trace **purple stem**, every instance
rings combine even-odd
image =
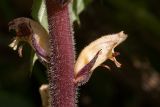
[[[49,85],[50,89],[51,107],[75,107],[76,99],[75,100],[76,94],[76,88],[73,81],[74,77],[74,58],[75,60],[74,53],[74,42],[72,36],[73,35],[72,31],[72,27],[70,23],[69,12],[68,5],[66,5],[62,6],[56,3],[55,0],[46,0],[46,4],[48,16],[49,30],[49,45],[50,51],[48,69]]]

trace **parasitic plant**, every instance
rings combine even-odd
[[[48,85],[44,85],[40,88],[40,92],[42,100],[43,107],[76,107],[77,100],[76,97],[77,92],[77,87],[87,82],[95,68],[99,66],[108,59],[113,60],[118,68],[122,65],[114,58],[119,54],[116,52],[114,52],[114,48],[126,39],[127,35],[123,33],[123,31],[115,34],[107,35],[103,36],[96,40],[92,42],[82,50],[79,56],[75,62],[74,42],[73,35],[72,26],[70,18],[69,6],[70,0],[46,0],[45,3],[47,12],[48,24],[48,31],[42,25],[35,21],[31,19],[25,18],[24,17],[15,19],[9,23],[9,30],[16,30],[16,36],[14,40],[10,45],[14,50],[18,49],[20,55],[22,55],[22,47],[17,44],[22,41],[25,41],[29,43],[35,52],[39,60],[47,67],[48,71],[49,89]],[[106,64],[105,67],[109,68]]]
[[[70,20],[68,4],[66,1],[60,0],[46,0],[46,5],[48,18],[49,30],[49,56],[48,69],[49,85],[51,102],[50,102],[52,107],[75,107],[76,89],[74,82],[73,83],[74,77],[74,44],[73,37],[72,28]]]

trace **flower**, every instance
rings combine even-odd
[[[89,78],[92,73],[97,67],[102,65],[102,63],[109,59],[113,61],[117,65],[115,66],[119,67],[122,65],[116,60],[115,56],[116,56],[120,53],[114,52],[114,48],[124,41],[127,37],[127,35],[123,33],[123,31],[120,32],[115,34],[107,35],[103,36],[92,42],[82,50],[75,64],[74,72],[76,77],[75,81],[81,83],[82,81],[82,84],[86,82]],[[105,66],[108,68],[109,68],[106,64]]]
[[[30,44],[30,46],[34,49],[36,54],[40,59],[42,61],[43,61],[47,62],[48,48],[48,32],[38,23],[28,18],[21,17],[21,18],[14,19],[13,21],[9,22],[9,31],[12,30],[14,30],[16,32],[16,36],[13,41],[9,46],[12,48],[14,49],[12,50],[17,50],[18,47],[18,50],[20,57],[22,54],[22,46],[18,46],[21,41],[24,41]]]
[[[75,64],[74,69],[74,80],[73,80],[76,85],[80,85],[88,81],[90,77],[93,72],[97,67],[102,65],[102,63],[109,59],[113,61],[117,65],[115,66],[119,67],[122,65],[114,58],[120,53],[114,52],[115,47],[117,46],[124,41],[127,37],[128,36],[122,32],[124,31],[121,31],[121,32],[109,35],[107,35],[103,36],[92,42],[82,50]],[[16,36],[13,41],[9,46],[13,48],[13,50],[16,50],[18,46],[18,49],[19,47],[19,53],[21,56],[22,52],[22,46],[19,46],[18,45],[20,41],[25,41],[30,44],[33,49],[34,49],[36,54],[40,60],[41,61],[47,63],[48,61],[49,52],[48,43],[48,38],[49,36],[46,30],[38,23],[28,18],[27,18],[21,17],[23,18],[19,18],[15,19],[9,23],[9,30],[15,30],[16,32]],[[106,64],[105,67],[109,68]]]

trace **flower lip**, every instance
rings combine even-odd
[[[17,36],[27,36],[31,34],[32,33],[30,28],[26,23],[22,23],[18,25],[18,29]]]
[[[22,47],[24,46],[20,46],[19,42],[20,43],[22,41],[29,43],[30,45],[33,49],[39,58],[46,61],[47,63],[48,51],[48,34],[46,30],[45,32],[45,29],[38,23],[31,19],[22,17],[20,18],[15,19],[12,21],[10,21],[8,25],[9,25],[9,31],[14,31],[16,34],[16,36],[15,36],[13,41],[9,46],[14,49],[12,50],[17,50],[18,47],[18,49],[19,55],[22,56]]]
[[[8,26],[9,24],[9,31],[14,31],[15,32],[17,37],[24,37],[29,36],[32,32],[31,27],[29,21],[27,22],[26,18],[20,18],[22,19],[18,18],[14,20],[10,22],[9,22]],[[23,19],[25,20],[22,20]]]
[[[103,36],[92,42],[82,50],[78,58],[77,59],[75,66],[75,74],[77,74],[80,70],[81,69],[89,62],[90,62],[92,58],[93,58],[95,54],[98,50],[102,49],[101,54],[100,54],[91,70],[88,72],[92,71],[91,72],[96,68],[99,66],[108,59],[112,60],[116,65],[118,67],[122,66],[121,65],[116,59],[115,57],[120,54],[116,52],[114,52],[114,48],[121,43],[127,38],[127,35],[123,33],[123,31],[120,32],[115,34],[107,35]]]

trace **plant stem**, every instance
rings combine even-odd
[[[72,31],[72,27],[70,23],[69,12],[68,5],[61,6],[56,3],[55,0],[46,0],[46,5],[48,17],[49,29],[49,46],[50,52],[48,68],[49,85],[50,89],[50,93],[51,103],[50,101],[51,107],[75,107],[75,101],[76,91],[75,86],[73,82],[74,76],[74,42],[72,36],[73,35]]]

